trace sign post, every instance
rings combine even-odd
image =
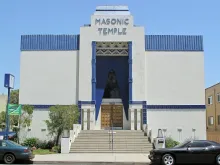
[[[4,87],[8,89],[8,96],[6,108],[6,140],[8,140],[8,134],[10,130],[10,121],[9,114],[8,109],[9,111],[10,96],[10,90],[14,88],[14,83],[15,77],[11,74],[5,74],[4,81]]]

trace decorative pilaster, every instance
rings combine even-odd
[[[94,41],[92,41],[92,101],[95,100],[96,100],[96,42]]]
[[[87,130],[88,129],[87,126],[87,121],[88,123],[87,118],[87,109],[83,109],[82,112],[83,110],[83,130]]]
[[[129,109],[130,119],[131,123],[129,124],[131,124],[131,128],[129,129],[134,130],[135,130],[135,120],[134,109],[132,108]]]
[[[137,121],[136,119],[137,123],[137,130],[141,130],[141,109],[139,109],[141,108],[137,109]]]
[[[94,130],[95,124],[95,107],[91,107],[90,112],[90,130]]]

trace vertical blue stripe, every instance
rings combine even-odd
[[[96,100],[96,42],[94,41],[92,41],[92,100]]]
[[[128,52],[129,60],[128,58],[129,68],[129,81],[128,79],[129,87],[129,100],[127,101],[132,101],[132,85],[133,81],[132,74],[132,42],[128,42]]]

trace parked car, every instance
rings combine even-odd
[[[1,162],[2,160],[7,164],[12,164],[17,160],[32,160],[34,158],[34,154],[33,154],[31,149],[28,147],[22,146],[12,141],[8,140],[0,140],[0,158]]]
[[[149,156],[148,156],[151,161],[157,163],[161,163],[165,165],[173,165],[177,163],[184,164],[192,163],[207,164],[212,164],[214,163],[220,165],[220,144],[212,141],[202,140],[196,140],[192,141],[187,141],[176,146],[172,148],[168,148],[156,149],[151,150]]]

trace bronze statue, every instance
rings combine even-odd
[[[114,70],[111,70],[108,75],[108,78],[106,87],[104,97],[107,98],[120,98],[120,94],[119,87],[117,82],[116,75]]]

